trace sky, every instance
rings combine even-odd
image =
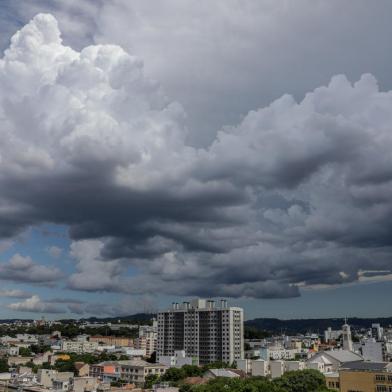
[[[230,303],[244,307],[246,318],[366,317],[391,316],[391,307],[387,300],[392,294],[392,82],[391,1],[311,0],[226,0],[206,1],[159,0],[155,2],[118,0],[2,0],[0,8],[0,293],[0,318],[118,316],[165,308],[171,303],[198,297],[228,298]]]

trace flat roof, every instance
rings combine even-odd
[[[383,371],[388,370],[389,366],[392,363],[384,362],[376,362],[366,361],[362,361],[360,362],[348,362],[343,365],[340,369],[341,370],[366,371]]]

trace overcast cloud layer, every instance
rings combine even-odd
[[[329,83],[310,92],[299,102],[287,94],[265,107],[249,112],[238,125],[222,128],[207,147],[197,147],[189,143],[187,113],[181,104],[169,98],[158,83],[145,76],[143,61],[133,51],[127,52],[115,45],[94,45],[77,50],[63,45],[56,19],[50,14],[40,14],[14,36],[0,63],[0,236],[7,241],[31,226],[49,222],[69,226],[72,242],[70,254],[75,262],[75,272],[65,278],[65,285],[72,290],[121,292],[133,295],[163,294],[263,298],[291,297],[300,295],[299,288],[342,284],[391,275],[392,215],[392,92],[381,92],[374,75],[366,74],[353,83],[342,75],[334,76]],[[6,281],[51,285],[64,280],[64,273],[58,268],[41,265],[29,257],[16,254],[11,259],[0,264],[0,278]],[[43,301],[36,295],[11,305],[9,309],[56,313],[61,311],[59,303]],[[85,311],[82,303],[67,303],[75,313]],[[61,254],[61,249],[52,248],[47,251],[55,258]],[[1,295],[25,297],[22,293],[5,292]]]

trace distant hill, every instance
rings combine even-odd
[[[262,332],[266,332],[269,334],[279,334],[283,333],[290,334],[305,334],[309,332],[323,334],[325,330],[329,327],[336,330],[340,329],[344,322],[343,318],[302,319],[283,320],[275,318],[258,318],[245,321],[245,326],[247,330],[252,330]],[[140,313],[132,315],[115,317],[95,317],[85,318],[78,320],[72,319],[60,320],[65,323],[71,323],[75,321],[79,321],[93,323],[132,323],[139,324],[148,323],[157,315],[153,313]],[[371,327],[372,323],[377,323],[385,327],[392,326],[392,316],[385,318],[351,318],[347,321],[354,330],[366,329]],[[19,321],[21,319],[9,319],[7,320],[0,320],[0,324]],[[22,320],[25,321],[33,321],[31,320]]]
[[[80,319],[80,321],[84,321],[93,323],[95,322],[99,323],[100,322],[108,322],[112,323],[123,322],[134,322],[136,323],[141,322],[145,322],[149,321],[156,316],[156,314],[146,313],[139,313],[133,315],[114,317],[105,317],[107,318],[93,317]]]
[[[33,322],[33,320],[31,319],[2,319],[1,321],[0,319],[0,324],[14,323],[19,321],[26,322]]]
[[[336,330],[340,329],[344,321],[342,318],[312,319],[299,319],[283,320],[272,318],[258,318],[256,319],[245,321],[245,326],[260,331],[267,331],[273,333],[279,333],[294,334],[298,333],[305,334],[308,332],[312,332],[321,334],[329,327]],[[366,329],[371,327],[372,323],[378,323],[382,326],[387,326],[392,325],[392,317],[386,318],[350,318],[348,322],[352,328],[358,330],[364,328]]]

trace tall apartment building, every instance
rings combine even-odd
[[[216,306],[213,300],[197,299],[183,304],[173,303],[171,309],[158,313],[158,331],[157,354],[159,361],[159,356],[173,356],[176,350],[185,350],[187,357],[197,357],[200,364],[205,364],[220,361],[231,363],[244,357],[243,324],[243,309],[236,307],[228,307],[225,300],[220,300],[220,306]]]

